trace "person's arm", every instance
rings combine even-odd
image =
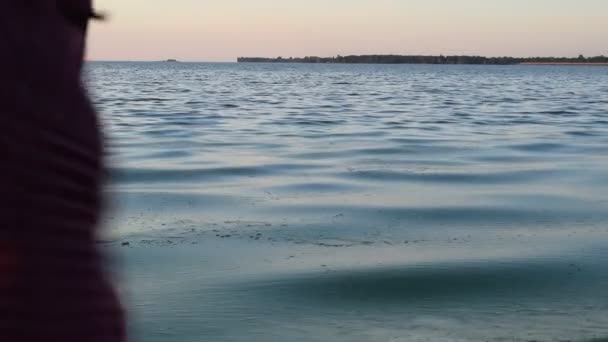
[[[101,208],[103,173],[101,134],[96,116],[81,82],[86,24],[92,12],[90,0],[2,0],[0,4],[0,64],[2,75],[0,82],[0,341],[22,342],[45,341],[80,342],[124,342],[126,335],[122,309],[114,290],[104,272],[103,258],[95,243]]]

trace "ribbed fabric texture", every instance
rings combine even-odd
[[[2,0],[0,5],[0,66],[2,73],[0,80],[0,342],[54,341],[73,342],[125,342],[125,330],[122,310],[112,288],[103,271],[103,260],[95,244],[96,228],[100,212],[102,175],[102,147],[97,119],[82,87],[80,77],[83,55],[84,25],[91,10],[90,0]]]

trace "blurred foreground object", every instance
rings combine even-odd
[[[101,139],[97,119],[80,80],[87,23],[94,16],[90,0],[3,0],[0,4],[0,65],[2,72],[0,85],[0,341],[13,342],[29,341],[98,342],[125,341],[125,332],[122,310],[111,286],[104,273],[103,260],[95,244],[97,225],[100,211],[103,168]]]

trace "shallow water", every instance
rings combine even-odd
[[[310,65],[169,63],[90,63],[87,77],[105,126],[110,176],[106,247],[111,249],[128,240],[129,248],[119,248],[124,267],[121,287],[130,306],[134,338],[144,341],[588,341],[608,336],[608,205],[608,68],[537,66]]]

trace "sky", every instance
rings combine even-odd
[[[577,56],[608,55],[608,0],[258,0],[96,0],[96,9],[109,14],[109,21],[93,24],[89,39],[88,60],[163,60],[172,58],[184,61],[235,61],[238,56],[277,57],[329,56],[357,54],[408,54],[443,55],[458,54],[493,56]]]

